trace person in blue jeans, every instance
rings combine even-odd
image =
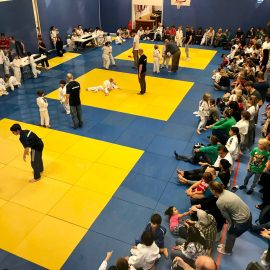
[[[145,229],[145,231],[149,231],[152,232],[154,241],[159,248],[160,252],[160,254],[164,254],[164,255],[167,259],[169,255],[168,253],[168,249],[164,246],[164,238],[166,233],[166,229],[162,226],[161,227],[162,219],[160,215],[156,213],[152,215],[150,221],[147,225]],[[138,240],[136,240],[136,245],[140,243],[140,241]]]

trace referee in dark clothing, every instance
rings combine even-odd
[[[76,81],[74,79],[72,74],[68,73],[66,77],[68,84],[67,82],[66,89],[66,102],[67,106],[69,103],[70,107],[70,111],[73,123],[73,128],[75,129],[80,128],[83,126],[82,115],[81,103],[80,96],[80,84]]]
[[[31,181],[28,181],[33,183],[41,179],[41,173],[43,172],[44,168],[43,169],[42,153],[44,146],[44,145],[41,139],[33,132],[29,130],[22,130],[21,126],[19,124],[15,124],[11,126],[10,130],[13,134],[17,136],[19,135],[20,137],[20,141],[24,147],[23,160],[26,161],[26,156],[29,155],[29,151],[31,148],[31,165],[33,169],[34,173],[34,177]]]
[[[169,41],[166,45],[166,47],[165,54],[173,56],[172,57],[172,59],[171,72],[175,72],[177,71],[179,66],[180,58],[181,53],[180,50],[175,42],[171,41]]]
[[[140,48],[138,52],[140,57],[138,63],[138,77],[140,85],[141,91],[137,94],[141,95],[145,94],[146,90],[146,79],[145,79],[147,68],[147,59],[146,55],[143,54],[143,50],[141,49]]]

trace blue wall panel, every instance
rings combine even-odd
[[[51,26],[55,26],[60,30],[60,35],[63,39],[66,38],[67,33],[71,33],[73,27],[81,24],[85,28],[91,27],[95,27],[99,25],[99,0],[39,0],[38,3],[39,12],[41,24],[42,34],[48,48],[50,47],[49,36],[49,30]]]
[[[265,0],[262,4],[258,5],[256,0],[191,0],[191,7],[183,7],[179,10],[177,10],[176,6],[171,6],[171,0],[164,0],[164,25],[190,25],[196,28],[201,26],[203,28],[211,26],[215,28],[222,27],[222,28],[229,27],[234,31],[239,25],[245,30],[251,26],[265,26],[267,21],[269,18],[270,0]]]
[[[32,0],[14,0],[9,2],[0,2],[0,32],[4,32],[9,36],[14,36],[18,41],[23,41],[25,45],[27,50],[35,52],[37,49],[37,41],[36,34],[34,17],[32,5]]]
[[[128,23],[131,19],[131,0],[101,0],[101,17],[102,27],[105,31],[112,32],[116,32],[116,30],[120,27],[127,27]]]

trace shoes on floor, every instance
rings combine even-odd
[[[249,195],[250,195],[254,192],[253,191],[251,188],[250,190],[248,190],[246,194]]]
[[[241,190],[246,189],[246,186],[244,185],[242,185],[238,188]]]
[[[224,247],[219,247],[217,248],[217,252],[218,252],[224,255],[230,256],[232,253],[229,253],[225,252],[225,251]]]

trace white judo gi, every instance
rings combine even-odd
[[[106,94],[104,95],[109,95],[109,92],[114,89],[119,89],[119,88],[114,82],[110,82],[110,80],[107,80],[103,82],[103,85],[96,86],[92,87],[89,87],[85,90],[90,91],[96,92],[101,91],[102,91]]]
[[[40,114],[40,125],[43,126],[50,127],[50,120],[48,110],[48,104],[47,100],[43,97],[38,97],[36,100],[39,108]]]

